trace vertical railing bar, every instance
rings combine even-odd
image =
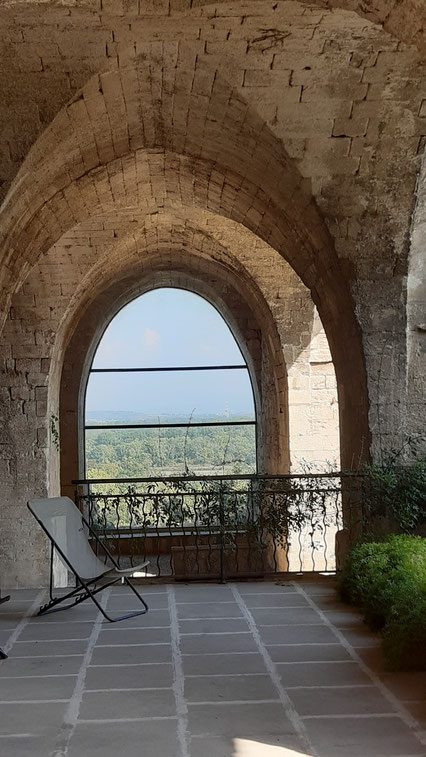
[[[267,571],[289,570],[300,573],[309,569],[309,554],[312,572],[335,570],[342,541],[332,537],[343,527],[349,527],[346,516],[356,530],[365,529],[364,501],[366,484],[363,477],[347,476],[340,473],[331,475],[311,474],[280,477],[247,476],[199,477],[189,489],[187,477],[156,480],[155,486],[151,483],[141,493],[129,487],[126,493],[121,480],[118,494],[104,493],[106,484],[94,487],[91,481],[84,482],[87,492],[75,488],[75,500],[106,545],[110,541],[115,542],[119,563],[123,553],[133,566],[140,551],[145,559],[156,553],[156,574],[160,578],[176,572],[172,551],[167,550],[170,568],[162,557],[163,543],[173,542],[180,520],[182,552],[185,565],[190,555],[191,569],[187,571],[188,577],[197,577],[206,571],[219,575],[221,581],[226,581],[229,559],[233,574],[250,573],[259,567],[256,550],[260,549],[262,564],[266,567],[264,555],[268,556]],[[233,480],[239,482],[233,487],[227,483]]]
[[[197,575],[200,575],[201,572],[200,567],[200,541],[202,538],[202,534],[199,529],[198,523],[197,496],[197,492],[194,490],[193,497],[194,526],[195,547],[197,571]],[[201,525],[202,528],[202,522]]]
[[[160,532],[159,521],[160,501],[161,495],[158,490],[154,492],[153,498],[154,504],[155,522],[155,526],[157,541],[157,548],[156,563],[157,573],[158,577],[161,577],[161,572],[160,549],[160,542],[161,534]]]
[[[220,583],[226,583],[225,570],[225,551],[224,538],[225,518],[224,513],[223,490],[223,483],[221,480],[220,484],[219,495],[219,514],[220,536]]]

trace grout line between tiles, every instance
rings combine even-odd
[[[39,592],[34,600],[31,604],[24,616],[20,621],[12,633],[9,637],[4,647],[4,651],[7,655],[10,652],[13,646],[16,642],[24,629],[28,624],[30,620],[32,614],[40,604],[45,594],[44,590],[43,592]]]
[[[212,636],[245,635],[250,635],[250,631],[224,631],[220,632],[185,632],[179,635],[187,637],[200,636]]]
[[[336,627],[310,597],[300,585],[294,584],[297,591],[308,600],[309,604],[317,613],[320,618],[333,632],[336,637],[352,658],[369,678],[395,710],[396,712],[415,737],[422,745],[426,745],[426,734],[419,723],[380,679],[374,672],[362,659],[345,637],[341,630]]]
[[[91,725],[95,725],[111,723],[121,723],[144,722],[166,721],[177,720],[177,716],[147,716],[145,717],[124,718],[102,719],[79,719],[79,724]]]
[[[179,622],[177,610],[175,593],[172,586],[168,586],[167,589],[171,629],[172,652],[173,666],[173,690],[175,699],[178,723],[178,736],[180,757],[190,757],[188,723],[188,709],[184,694],[184,676],[182,660],[182,656],[180,648],[180,639]]]
[[[105,663],[101,664],[97,663],[95,664],[91,663],[87,666],[90,668],[99,668],[122,667],[133,667],[159,665],[172,665],[172,662],[154,662],[132,663]]]
[[[238,700],[223,700],[194,701],[189,702],[188,705],[192,707],[197,706],[230,706],[235,705],[242,706],[258,704],[282,704],[281,698],[270,698],[266,699]]]
[[[131,642],[126,642],[122,644],[97,644],[95,649],[108,648],[113,648],[120,647],[118,648],[127,647],[166,647],[170,646],[171,642],[139,642],[135,643]]]
[[[78,720],[80,707],[83,694],[87,671],[91,660],[97,639],[101,629],[103,614],[99,611],[94,621],[92,630],[88,640],[86,652],[80,667],[75,685],[74,690],[65,713],[62,725],[57,735],[56,744],[49,757],[66,757],[70,740],[74,732]],[[111,590],[107,588],[101,601],[102,607],[105,607]]]
[[[41,678],[56,678],[73,677],[77,677],[77,673],[68,674],[64,673],[59,674],[41,674],[27,675],[1,676],[0,681],[7,680],[18,680],[32,678],[30,679]]]
[[[40,704],[46,704],[65,703],[69,702],[69,698],[58,698],[56,699],[31,699],[25,700],[27,699],[17,700],[0,700],[0,705],[19,705],[23,704],[27,705]]]
[[[383,719],[395,718],[399,719],[398,714],[394,712],[384,713],[346,713],[313,715],[309,715],[301,716],[302,720],[312,720],[335,719],[370,719],[385,718]]]
[[[162,686],[160,687],[133,687],[127,688],[123,687],[113,688],[115,687],[109,688],[98,689],[94,688],[85,688],[85,694],[90,693],[118,692],[125,692],[148,691],[164,691],[162,690],[170,691],[170,686]]]
[[[231,584],[231,589],[236,600],[242,612],[248,623],[259,652],[261,655],[272,682],[277,692],[285,714],[299,737],[307,752],[313,757],[318,757],[318,754],[312,745],[305,727],[294,707],[283,686],[277,670],[262,640],[254,618],[250,611],[247,607],[235,584]]]

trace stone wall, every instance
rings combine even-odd
[[[4,501],[10,505],[1,511],[3,568],[11,584],[39,583],[47,580],[46,554],[24,503],[29,497],[58,494],[60,457],[56,446],[56,429],[62,433],[62,492],[73,495],[71,480],[82,474],[78,467],[78,422],[81,409],[79,390],[84,388],[85,353],[92,354],[98,337],[113,311],[129,297],[150,286],[173,285],[195,289],[218,305],[236,334],[257,380],[261,467],[272,472],[289,470],[285,450],[289,448],[294,468],[301,458],[318,466],[338,455],[337,386],[327,378],[334,374],[326,339],[307,288],[274,250],[230,223],[226,235],[222,224],[215,230],[221,241],[213,237],[214,225],[209,218],[202,229],[195,229],[188,219],[180,225],[163,218],[160,230],[157,219],[147,231],[143,254],[141,241],[124,254],[120,241],[127,238],[128,224],[107,222],[71,233],[42,258],[13,299],[0,346],[10,354],[4,374],[4,407],[11,421],[5,434],[10,464],[14,465],[15,477],[4,467]],[[229,299],[236,271],[243,292],[245,278],[252,282],[249,309],[245,315],[243,304]],[[25,530],[29,555],[37,556],[39,567],[31,573],[20,557],[19,534]],[[312,447],[312,439],[322,440],[321,448],[328,451],[326,458]],[[273,343],[275,365],[260,356],[269,354]],[[63,386],[62,408],[58,389],[61,377]],[[108,281],[120,281],[124,284],[108,288]],[[276,419],[281,418],[281,425],[275,430]],[[290,433],[288,438],[288,413],[290,417]],[[224,281],[218,283],[218,270]],[[60,282],[66,273],[66,285]]]
[[[303,456],[317,464],[336,455],[339,414],[341,461],[345,469],[369,453],[378,461],[386,450],[402,445],[407,434],[416,436],[417,455],[422,449],[424,394],[424,178],[416,185],[426,134],[424,0],[361,2],[357,0],[239,0],[210,3],[199,0],[66,0],[9,0],[0,9],[0,309],[2,319],[0,385],[2,408],[0,470],[4,481],[0,555],[11,583],[24,582],[34,564],[34,576],[45,576],[45,557],[25,510],[26,497],[59,491],[59,456],[54,443],[63,357],[79,323],[111,276],[123,277],[127,265],[140,273],[152,255],[200,256],[205,279],[216,265],[252,286],[253,309],[267,309],[276,332],[269,347],[277,359],[273,364],[284,384],[264,393],[265,408],[273,395],[290,425],[290,451],[294,467]],[[30,546],[30,558],[17,558],[23,538]],[[282,459],[286,458],[287,435],[279,431]]]

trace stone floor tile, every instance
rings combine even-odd
[[[328,621],[332,623],[337,629],[342,629],[354,627],[358,622],[360,627],[364,626],[361,614],[354,609],[344,607],[343,609],[324,611],[324,614]]]
[[[104,628],[100,633],[97,641],[98,645],[109,644],[123,644],[158,643],[169,643],[171,637],[170,628],[135,628],[129,629],[114,625],[110,626]]]
[[[189,702],[206,702],[210,701],[217,702],[221,701],[275,699],[278,697],[277,691],[268,675],[262,675],[222,676],[211,676],[196,678],[187,678],[185,682],[185,699]]]
[[[173,590],[177,604],[185,601],[198,603],[227,601],[234,600],[231,588],[227,585],[203,584],[196,584],[180,585],[173,586]]]
[[[286,719],[263,658],[257,650],[247,622],[234,601],[230,584],[178,585],[173,587],[179,616],[180,640],[190,727],[194,728],[190,757],[303,757],[306,754]],[[315,735],[318,757],[409,757],[423,753],[398,717],[383,717],[392,707],[356,662],[348,662],[348,653],[336,636],[290,584],[251,582],[235,584],[258,623],[258,631],[305,726]],[[161,585],[145,585],[142,592],[152,596],[149,614],[115,624],[102,621],[91,664],[87,669],[79,722],[67,757],[179,757],[176,738],[176,704],[173,696],[173,668],[167,588]],[[0,753],[3,757],[5,740],[8,743],[6,757],[49,757],[61,726],[64,708],[72,695],[97,610],[89,605],[43,618],[29,618],[12,650],[10,658],[0,665],[0,718],[6,725],[20,723],[20,734],[37,719],[43,730],[43,711],[36,709],[45,706],[41,699],[53,699],[55,706],[45,721],[46,730],[35,731],[29,752],[28,740],[0,737]],[[376,663],[380,638],[369,632],[354,609],[338,604],[329,579],[305,584],[308,594],[324,611],[327,619],[334,620],[357,652],[373,668],[392,691],[403,700],[413,716],[426,723],[425,709],[426,673],[385,673]],[[2,631],[0,622],[0,639],[7,639],[37,592],[33,592],[29,599],[17,599]],[[125,609],[130,594],[125,587],[115,587],[109,600],[118,613]],[[12,719],[1,711],[1,707],[16,707]],[[382,747],[377,738],[377,728],[385,734]],[[23,705],[24,700],[40,700],[34,705]],[[161,719],[143,720],[147,713]],[[154,688],[158,691],[140,692],[137,689]],[[340,717],[323,717],[332,713]]]
[[[156,610],[155,609],[147,611],[148,613],[120,621],[119,626],[121,628],[137,628],[168,627],[170,623],[169,613],[168,610],[160,609]],[[107,628],[114,628],[116,624],[112,624],[105,620],[102,623],[102,629]],[[117,615],[114,611],[113,615]]]
[[[20,641],[64,639],[87,639],[90,635],[93,627],[91,623],[79,622],[81,623],[61,623],[55,624],[49,623],[43,624],[30,622],[22,631],[19,637]]]
[[[279,645],[267,645],[267,650],[271,658],[275,662],[300,662],[305,661],[309,662],[328,661],[337,661],[352,660],[349,654],[341,644],[311,644]]]
[[[278,625],[276,626],[263,626],[259,627],[259,631],[262,641],[266,644],[278,644],[311,643],[333,643],[337,641],[336,637],[332,630],[325,625],[294,625],[282,626]]]
[[[252,734],[280,734],[284,733],[294,738],[294,743],[298,742],[296,735],[290,721],[286,718],[282,704],[277,702],[270,702],[254,703],[250,702],[242,704],[230,704],[188,705],[188,722],[189,730],[192,735],[225,735],[233,737],[239,736],[245,738]]]
[[[176,720],[153,721],[118,723],[78,723],[71,739],[67,757],[116,757],[120,755],[127,757],[179,757],[180,753],[178,745]]]
[[[16,626],[20,619],[12,618],[5,616],[0,616],[0,632],[9,636],[15,630]]]
[[[103,719],[110,720],[126,718],[176,716],[176,707],[174,695],[172,689],[152,690],[144,691],[117,691],[85,692],[83,696],[80,711],[80,715],[82,720]],[[114,686],[115,681],[111,681]]]
[[[77,674],[83,661],[83,655],[69,657],[49,656],[43,657],[23,658],[19,659],[15,658],[10,658],[4,662],[4,673],[2,663],[2,675],[6,675],[6,669],[8,676],[30,676]]]
[[[192,655],[183,657],[183,667],[185,675],[204,675],[244,673],[265,673],[265,664],[261,654],[242,654],[229,654],[205,656],[206,655]]]
[[[317,578],[312,581],[307,581],[303,579],[299,581],[295,581],[295,585],[301,587],[305,593],[311,596],[322,595],[328,593],[336,597],[336,581],[334,576],[323,576]]]
[[[295,592],[284,592],[276,593],[254,594],[243,597],[246,605],[249,609],[262,608],[270,608],[268,607],[278,608],[309,607],[308,602],[304,597]]]
[[[252,609],[251,613],[256,623],[260,626],[274,624],[293,625],[297,624],[310,623],[318,624],[319,620],[318,614],[314,610],[309,607],[300,607],[290,611],[283,608],[277,609]]]
[[[139,599],[132,593],[128,593],[124,595],[116,595],[110,596],[107,605],[107,611],[124,613],[126,610],[130,611],[136,611],[143,608]],[[168,595],[165,593],[157,594],[153,594],[146,593],[146,601],[150,610],[155,609],[168,609]],[[140,595],[144,598],[142,590]]]
[[[6,603],[0,605],[0,611],[1,617],[12,617],[21,619],[28,614],[31,607],[32,603],[31,601],[9,601]]]
[[[19,734],[26,733],[34,735],[49,734],[56,732],[61,725],[67,704],[63,702],[33,703],[30,705],[23,703],[8,703],[2,702],[0,705],[0,734]]]
[[[356,684],[369,684],[370,680],[368,677],[355,662],[327,663],[317,663],[316,662],[303,664],[283,663],[276,663],[276,666],[282,680],[284,687],[303,686],[345,685]]]
[[[2,596],[10,595],[10,601],[24,600],[27,601],[34,601],[40,592],[40,590],[34,589],[9,589],[3,586],[1,592]]]
[[[67,640],[61,640],[55,641],[43,640],[25,641],[16,643],[10,653],[10,658],[26,656],[33,657],[31,656],[72,655],[77,654],[84,655],[87,648],[87,639],[73,641]]]
[[[295,736],[287,734],[261,735],[251,734],[249,738],[242,736],[222,736],[194,737],[191,741],[191,757],[308,757]]]
[[[284,592],[288,592],[295,593],[296,590],[292,584],[288,582],[282,583],[277,583],[260,581],[258,582],[247,582],[237,583],[236,587],[241,595],[244,597],[253,594],[269,594],[274,593],[281,594]]]
[[[181,635],[189,633],[202,633],[204,634],[220,632],[236,632],[240,631],[244,632],[248,630],[248,625],[246,619],[242,617],[238,618],[226,619],[218,619],[195,619],[179,620],[179,627]]]
[[[63,623],[88,622],[92,623],[99,616],[99,611],[95,604],[90,601],[90,606],[87,602],[85,604],[72,607],[59,611],[45,614],[40,616],[36,614],[32,615],[30,619],[31,624],[51,624],[55,625],[59,623]]]
[[[205,602],[203,603],[180,603],[177,607],[179,619],[198,618],[235,618],[242,617],[242,614],[236,602],[227,602],[223,603],[213,602],[211,603]]]
[[[182,654],[204,654],[224,652],[257,652],[257,647],[252,635],[248,632],[243,633],[224,633],[182,637],[180,646]]]
[[[372,717],[365,718],[335,718],[305,719],[304,724],[312,741],[317,748],[321,757],[388,757],[406,755],[424,755],[425,749],[414,736],[406,725],[397,717]]]
[[[0,674],[0,701],[32,700],[53,699],[69,699],[73,693],[77,678],[76,675],[63,676],[39,677],[34,676],[18,678],[3,678]],[[5,669],[5,675],[7,675],[7,669]]]
[[[167,585],[149,581],[141,578],[132,579],[132,583],[139,592],[157,594],[162,593],[167,594]],[[130,594],[134,593],[127,584],[115,584],[111,590],[111,595],[121,595],[126,593]]]
[[[96,646],[93,652],[91,664],[109,664],[107,665],[153,662],[170,662],[172,655],[170,644],[159,643],[161,644],[124,645],[116,646]]]
[[[323,688],[302,688],[289,691],[289,695],[298,714],[302,716],[310,715],[373,714],[394,712],[392,706],[375,686],[371,686]]]
[[[171,663],[129,665],[111,666],[89,666],[86,676],[85,685],[87,690],[93,689],[131,688],[172,686],[173,682],[173,668]]]
[[[54,746],[55,738],[53,734],[40,736],[28,735],[30,736],[4,737],[0,737],[0,753],[6,757],[45,757],[50,754]]]

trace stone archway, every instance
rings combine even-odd
[[[345,468],[368,451],[367,396],[363,351],[352,299],[329,233],[305,184],[280,143],[262,121],[216,71],[200,60],[197,70],[203,77],[205,95],[193,89],[182,50],[177,60],[173,45],[162,45],[163,90],[158,100],[150,87],[150,59],[140,57],[132,67],[110,71],[93,78],[79,95],[57,116],[32,149],[3,207],[4,259],[2,288],[6,295],[4,306],[31,266],[64,232],[91,216],[97,216],[119,209],[138,208],[140,213],[175,207],[197,207],[226,218],[230,218],[250,229],[285,257],[311,292],[327,334],[337,374],[340,407],[342,464]],[[176,89],[172,100],[167,81]]]
[[[123,265],[120,276],[115,273],[99,284],[89,304],[81,303],[68,326],[68,333],[65,337],[66,348],[64,353],[59,403],[61,435],[61,490],[72,497],[74,490],[71,482],[81,476],[81,437],[84,390],[91,361],[104,329],[121,307],[144,292],[164,286],[170,286],[189,290],[201,295],[217,308],[234,334],[249,368],[253,387],[258,425],[258,461],[261,472],[288,473],[289,461],[287,390],[286,372],[282,372],[282,353],[279,339],[271,312],[253,282],[220,263],[192,254],[167,250],[148,253],[138,262],[130,261]]]

